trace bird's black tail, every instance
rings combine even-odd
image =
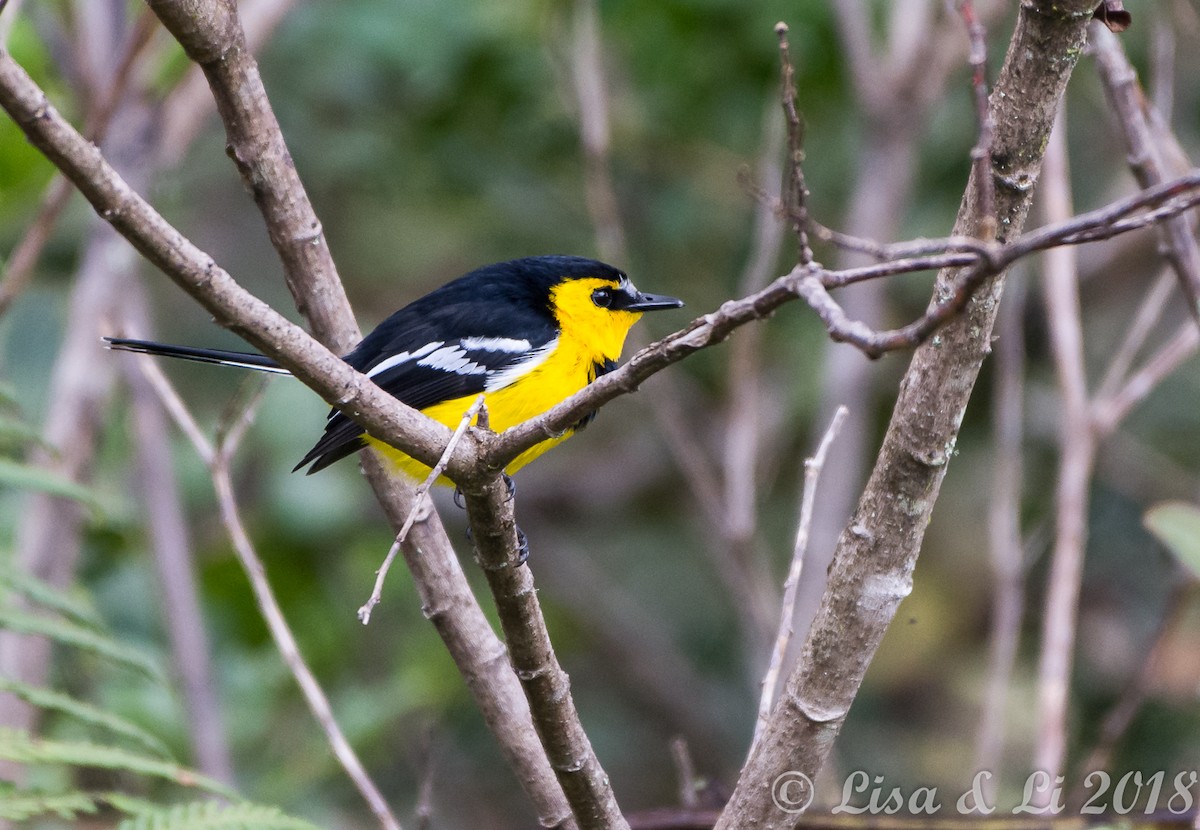
[[[291,374],[288,370],[282,367],[272,359],[256,353],[192,347],[135,339],[104,337],[108,347],[112,349],[181,359],[279,374]]]

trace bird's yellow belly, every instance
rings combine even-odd
[[[590,351],[576,347],[571,342],[561,342],[553,354],[529,373],[506,387],[484,393],[491,431],[500,433],[544,412],[581,389],[594,379],[595,359]],[[367,435],[365,440],[398,470],[416,481],[422,481],[429,475],[431,468],[381,441]],[[479,395],[469,395],[439,403],[422,410],[423,414],[454,430]],[[576,431],[570,427],[564,433],[541,442],[517,456],[505,469],[507,473],[512,474],[545,452],[569,438]],[[441,485],[453,485],[450,480],[443,476],[436,482]]]

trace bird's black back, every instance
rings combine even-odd
[[[517,338],[529,341],[531,350],[546,345],[560,333],[550,303],[551,288],[565,279],[588,277],[618,280],[622,275],[617,269],[590,259],[566,256],[543,256],[491,264],[459,277],[393,313],[368,334],[344,359],[358,371],[370,374],[374,368],[395,355],[414,352],[433,343],[452,344],[466,338]],[[407,405],[420,410],[446,400],[484,392],[487,376],[446,371],[410,360],[372,375],[375,382]],[[362,428],[337,410],[331,411],[323,436],[295,469],[311,464],[309,473],[315,472],[364,447]],[[492,371],[501,370],[526,355],[484,351],[472,353],[472,359]]]

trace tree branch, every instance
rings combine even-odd
[[[798,816],[780,811],[765,795],[783,772],[797,771],[814,778],[843,723],[869,664],[901,600],[910,592],[913,568],[957,437],[963,415],[990,340],[1002,276],[984,280],[976,298],[931,341],[918,348],[903,382],[877,462],[851,522],[839,540],[825,598],[809,633],[802,656],[760,741],[745,765],[732,798],[717,823],[717,829],[793,827]],[[1068,79],[1084,44],[1086,21],[1092,10],[1090,0],[1053,4],[1024,3],[990,105],[996,128],[993,155],[997,188],[996,209],[1000,242],[1020,234],[1040,169],[1043,148]],[[977,182],[969,182],[955,228],[955,235],[978,235],[981,218]],[[938,280],[937,296],[952,292],[959,278],[955,272],[942,272]]]
[[[346,325],[354,317],[338,276],[321,225],[303,188],[262,83],[255,58],[248,47],[235,0],[207,0],[184,3],[168,0],[149,0],[149,6],[184,49],[189,58],[201,67],[209,83],[228,137],[227,149],[264,216],[269,236],[283,263],[286,281],[301,313],[310,321],[321,340],[339,355],[349,351],[359,338],[359,331]]]
[[[1138,81],[1136,73],[1125,54],[1118,37],[1099,23],[1093,29],[1098,66],[1108,101],[1118,118],[1126,148],[1130,167],[1140,185],[1144,188],[1163,183],[1169,176],[1168,164],[1146,112],[1152,105],[1147,101]],[[1158,226],[1163,252],[1175,272],[1192,316],[1200,323],[1200,245],[1197,241],[1195,224],[1190,217],[1177,216]]]
[[[581,828],[628,830],[608,780],[584,731],[570,691],[569,677],[557,661],[537,596],[531,568],[522,566],[514,510],[513,491],[499,474],[482,485],[464,488],[467,515],[479,564],[485,574],[494,598],[513,667],[524,689],[536,727],[552,767]]]
[[[224,324],[279,361],[332,404],[358,418],[372,433],[433,466],[449,438],[450,431],[398,402],[244,289],[132,191],[91,144],[68,125],[42,92],[6,52],[0,51],[0,103],[36,145],[71,179],[100,214],[154,264]],[[504,652],[468,587],[439,522],[432,520],[416,525],[405,557],[431,612],[431,618],[441,634],[502,748],[536,807],[541,822],[548,827],[573,827],[565,800],[537,744],[520,687],[507,665],[495,661]],[[372,460],[363,461],[369,477],[395,527],[399,528],[409,510],[408,485],[390,483],[387,471]],[[445,609],[455,609],[462,619],[443,616]],[[416,556],[417,545],[429,552],[427,557]]]

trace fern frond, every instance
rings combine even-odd
[[[104,625],[98,613],[92,608],[69,594],[18,568],[6,563],[0,563],[0,586],[13,593],[23,596],[35,605],[58,613],[79,624],[98,629]]]
[[[97,812],[98,806],[95,799],[86,793],[40,793],[28,791],[15,791],[0,794],[0,821],[23,822],[36,817],[52,815],[63,819],[72,820],[83,814],[93,814]]]
[[[21,489],[39,490],[50,495],[71,499],[84,505],[94,514],[100,514],[100,501],[97,494],[94,490],[44,468],[22,463],[5,458],[0,458],[0,485]]]
[[[60,764],[117,770],[134,774],[161,778],[183,786],[200,789],[238,802],[242,800],[240,795],[229,786],[188,768],[156,758],[145,756],[126,750],[83,741],[58,741],[33,738],[23,731],[0,729],[0,759],[26,764]]]
[[[35,707],[60,712],[84,723],[104,729],[114,734],[133,740],[149,751],[166,760],[173,760],[170,750],[161,740],[134,723],[125,718],[60,692],[0,677],[0,692],[11,693]]]
[[[250,804],[225,805],[214,802],[195,802],[154,811],[129,818],[118,825],[117,830],[321,830],[316,825],[301,819],[289,816],[274,807]]]
[[[40,635],[59,643],[88,651],[138,671],[151,679],[163,682],[163,675],[156,663],[139,650],[128,647],[114,638],[90,628],[68,621],[30,613],[11,606],[0,605],[0,628],[20,633]]]

